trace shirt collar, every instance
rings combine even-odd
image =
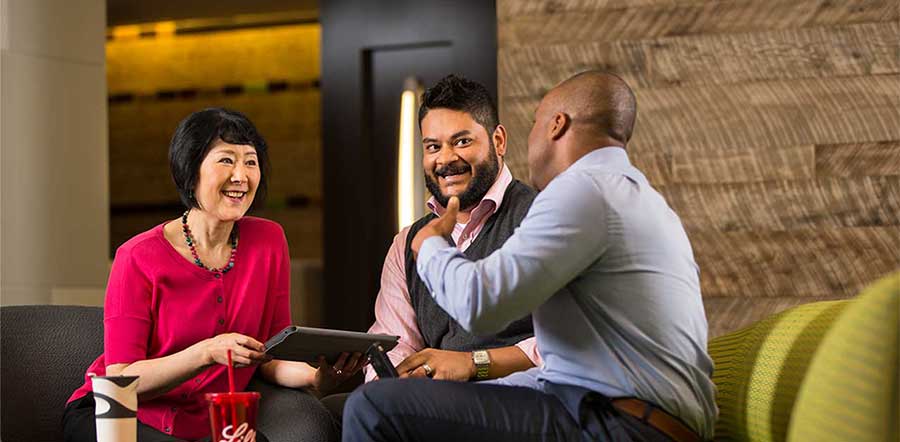
[[[583,156],[570,166],[570,169],[579,169],[592,166],[598,163],[610,168],[621,171],[627,171],[632,168],[630,161],[624,148],[616,146],[605,146],[607,147],[598,148],[588,153]]]
[[[494,205],[491,213],[495,212],[503,200],[506,191],[513,178],[506,164],[504,164],[498,177],[478,204],[472,208],[472,212],[486,203]],[[436,198],[432,196],[427,202],[427,206],[434,214],[438,216],[442,215],[445,210],[443,206],[439,204]]]

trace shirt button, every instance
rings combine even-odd
[[[216,279],[217,279],[221,278],[221,274],[219,273],[215,273],[214,275]]]
[[[225,324],[225,320],[223,319],[219,319],[218,322],[219,325],[223,325]]]
[[[218,296],[217,298],[217,302],[220,303],[224,302],[223,301],[223,297],[222,296]]]

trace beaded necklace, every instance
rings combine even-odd
[[[195,241],[187,224],[189,210],[184,212],[182,219],[182,226],[186,242],[194,259],[194,263],[198,266],[211,272],[224,274],[231,270],[234,266],[235,257],[238,244],[238,226],[236,222],[234,225],[230,236],[231,248],[231,253],[228,263],[222,268],[210,268],[203,264],[198,254],[194,245]]]

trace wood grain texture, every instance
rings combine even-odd
[[[850,0],[837,2],[828,0],[767,0],[763,2],[750,0],[728,1],[640,1],[633,7],[621,1],[609,2],[553,2],[536,0],[517,6],[510,6],[518,0],[498,1],[498,43],[500,48],[535,45],[569,44],[588,41],[593,42],[644,39],[683,35],[756,32],[768,30],[861,23],[896,21],[900,15],[897,2],[893,0]]]
[[[756,183],[681,185],[662,186],[657,189],[679,216],[688,230],[713,230],[725,232],[742,231],[785,231],[794,229],[875,226],[900,226],[900,177],[864,177],[849,179],[827,179],[763,182]]]
[[[578,44],[567,43],[553,46],[536,45],[501,49],[498,56],[500,94],[507,97],[527,96],[535,91],[545,91],[574,74],[585,70],[594,69],[616,72],[634,88],[655,88],[692,85],[726,84],[768,80],[836,77],[900,73],[900,21],[836,27],[822,27],[778,30],[758,33],[703,35],[631,41],[593,42]]]
[[[753,298],[719,297],[704,297],[704,305],[708,321],[710,339],[747,327],[758,321],[793,307],[808,303],[846,298],[829,296],[823,297],[789,296],[781,297]]]
[[[705,0],[555,0],[551,1],[543,0],[510,0],[497,2],[497,15],[499,21],[507,21],[525,15],[548,14],[557,14],[565,12],[584,11],[603,9],[623,9],[631,7],[690,5],[702,4]]]
[[[809,179],[815,177],[816,167],[815,145],[776,147],[765,149],[760,148],[699,150],[682,150],[672,154],[672,183],[744,183],[777,180]]]
[[[701,275],[701,290],[705,297],[761,298],[768,297],[812,296],[853,297],[868,284],[886,274],[900,269],[900,226],[884,227],[832,228],[812,228],[778,232],[760,230],[748,232],[722,232],[710,230],[688,230]]]
[[[864,143],[836,145],[820,145],[815,147],[815,160],[816,174],[821,177],[829,176],[850,177],[873,176],[891,176],[900,175],[900,141],[889,141],[877,143]]]
[[[809,79],[753,83],[636,90],[639,112],[634,136],[628,148],[635,153],[672,153],[684,149],[727,149],[754,146],[761,148],[798,145],[852,143],[900,139],[900,74],[841,78]],[[524,145],[539,98],[535,96],[523,98],[501,98],[501,117],[509,130],[510,143]]]
[[[638,154],[634,153],[629,153],[629,161],[645,175],[652,185],[657,186],[666,185],[675,182],[672,156],[667,154],[651,153]]]

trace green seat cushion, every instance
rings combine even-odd
[[[793,308],[767,318],[747,328],[713,339],[709,344],[709,352],[715,363],[713,380],[717,387],[717,402],[720,414],[715,429],[717,441],[750,441],[754,442],[785,441],[795,399],[814,352],[828,329],[849,301],[843,300],[812,303]]]
[[[900,324],[900,272],[879,281],[862,292],[846,309],[829,330],[814,357],[798,397],[790,428],[790,441],[803,442],[809,441],[824,442],[852,441],[857,442],[899,442],[898,425],[900,418],[898,383],[900,379],[898,345],[898,328]]]

